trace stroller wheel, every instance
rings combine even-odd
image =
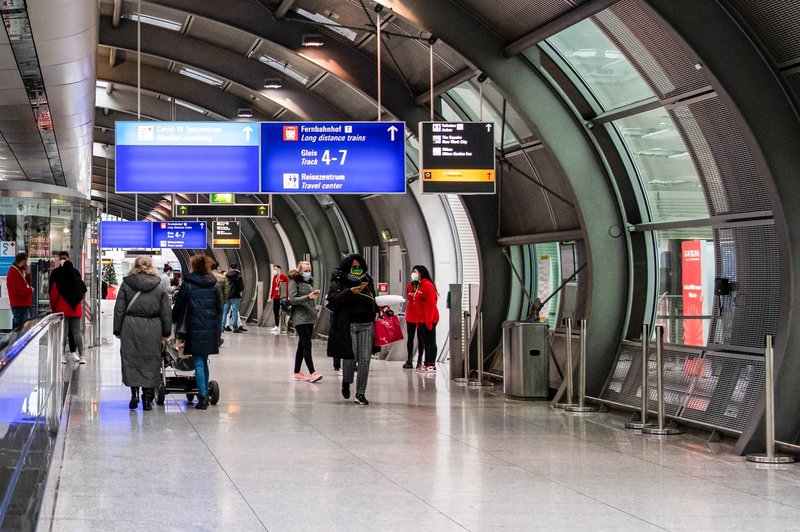
[[[156,404],[160,406],[165,404],[165,390],[164,386],[161,385],[157,388],[156,393]]]
[[[209,382],[209,404],[214,405],[218,404],[220,392],[218,383],[213,380]]]
[[[187,393],[186,396],[187,401],[190,403],[191,403],[194,401],[195,397],[195,395],[191,393]]]

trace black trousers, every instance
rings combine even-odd
[[[408,363],[413,363],[414,346],[415,342],[415,337],[417,330],[418,324],[407,322],[407,359]],[[422,335],[420,332],[419,338],[417,365],[419,367],[422,363],[424,348],[422,341]]]
[[[430,366],[435,365],[438,348],[436,342],[436,324],[433,324],[432,329],[428,329],[424,323],[418,323],[417,328],[419,339],[420,351],[424,351],[425,366]]]
[[[294,373],[299,373],[301,368],[302,363],[304,360],[310,373],[315,373],[312,355],[312,342],[311,337],[313,329],[313,324],[304,324],[302,325],[297,325],[293,328],[297,331],[298,337],[298,344],[295,358]]]
[[[280,303],[280,298],[272,298],[273,307],[273,311],[275,323],[275,326],[280,326],[280,314],[281,310]]]

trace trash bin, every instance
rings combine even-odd
[[[504,392],[508,397],[520,399],[547,399],[549,394],[549,363],[548,340],[548,325],[544,323],[507,321],[503,323]]]

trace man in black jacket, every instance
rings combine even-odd
[[[231,264],[231,268],[226,274],[227,281],[229,286],[229,296],[223,310],[221,326],[227,331],[232,331],[235,333],[241,333],[247,330],[239,325],[240,317],[240,307],[244,286],[242,275],[238,268],[238,264]],[[230,311],[231,315],[232,328],[226,324]]]

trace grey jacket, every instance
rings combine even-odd
[[[156,387],[160,381],[160,359],[162,338],[170,335],[172,326],[170,302],[158,276],[142,274],[125,276],[115,302],[113,332],[121,338],[122,379],[125,386],[138,387]],[[141,292],[137,299],[131,304],[136,292]]]
[[[289,301],[292,306],[291,313],[291,321],[293,326],[309,324],[314,325],[317,320],[317,312],[314,300],[309,299],[309,294],[314,290],[311,284],[303,279],[301,274],[296,270],[289,272]]]

